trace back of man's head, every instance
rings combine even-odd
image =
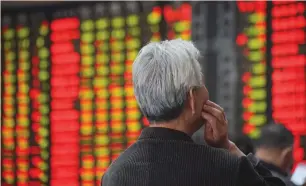
[[[272,164],[276,166],[286,172],[291,168],[293,161],[293,157],[292,150],[294,141],[294,137],[290,130],[287,129],[284,125],[280,124],[276,124],[272,123],[263,127],[261,130],[261,134],[259,138],[255,142],[256,152],[256,156],[263,161],[267,163]]]
[[[292,132],[285,127],[285,126],[281,124],[276,124],[272,123],[265,126],[261,129],[261,134],[259,138],[260,139],[257,139],[255,144],[257,149],[258,148],[277,149],[283,149],[288,147],[292,147],[294,140],[294,138]]]

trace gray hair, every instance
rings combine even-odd
[[[182,111],[183,110],[188,91],[193,87],[203,86],[203,77],[200,65],[198,61],[200,54],[199,50],[194,46],[192,42],[179,39],[174,40],[149,43],[141,49],[133,64],[133,80],[134,92],[139,106],[144,115],[152,122],[157,121],[168,121],[177,118]]]

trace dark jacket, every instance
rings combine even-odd
[[[113,162],[104,175],[102,179],[102,186],[269,186],[284,186],[284,183],[277,178],[273,177],[269,171],[258,163],[258,160],[253,156],[243,157],[239,158],[231,154],[225,150],[218,149],[205,145],[195,144],[189,136],[182,132],[164,128],[150,127],[143,130],[138,140],[119,156],[117,160]]]
[[[281,169],[274,165],[263,161],[260,161],[262,165],[266,167],[268,169],[269,169],[273,176],[280,178],[286,185],[287,186],[294,186],[296,185],[292,183],[290,179],[292,177],[289,174],[281,170]]]

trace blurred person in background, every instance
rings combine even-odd
[[[256,157],[260,159],[262,164],[270,170],[273,175],[278,177],[285,182],[287,186],[295,185],[290,181],[290,171],[292,167],[293,163],[293,149],[294,137],[292,133],[285,126],[281,124],[276,124],[272,123],[263,127],[261,130],[261,136],[257,139],[255,143],[256,147]]]
[[[142,112],[150,122],[150,126],[142,130],[139,139],[122,153],[110,166],[103,176],[102,181],[102,186],[230,186],[285,186],[280,179],[273,177],[269,170],[259,164],[257,159],[251,154],[246,157],[228,137],[227,121],[223,109],[218,105],[210,101],[208,92],[205,86],[199,62],[200,53],[191,41],[175,40],[151,43],[142,48],[133,64],[133,83],[136,99]],[[194,143],[191,137],[204,124],[204,137],[206,144],[202,145]]]

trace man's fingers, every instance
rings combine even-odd
[[[216,123],[217,118],[212,115],[211,114],[206,112],[202,112],[202,117],[207,120],[207,121],[206,125],[210,125],[213,131],[218,132],[217,125],[217,121]]]
[[[226,145],[228,140],[227,133],[227,123],[223,109],[218,105],[210,101],[207,101],[203,107],[202,113],[202,117],[207,121],[205,128],[208,131],[205,131],[206,136],[205,139],[207,143],[217,147],[218,146],[224,148],[228,148]]]
[[[223,113],[219,110],[215,108],[208,105],[204,105],[203,110],[204,108],[204,112],[205,111],[216,117],[220,122],[224,122],[225,120]]]
[[[216,119],[214,116],[209,113],[205,112],[202,112],[202,117],[207,120],[208,123],[213,123]]]
[[[209,141],[213,140],[213,130],[210,123],[207,122],[204,127],[204,136],[206,140],[211,140]]]
[[[222,112],[224,112],[224,109],[222,107],[215,103],[209,100],[205,103],[208,105],[221,111]]]
[[[223,108],[217,104],[209,100],[205,103],[205,104],[217,109],[221,111],[223,115],[223,116],[226,121],[225,117],[226,119],[226,116]]]

